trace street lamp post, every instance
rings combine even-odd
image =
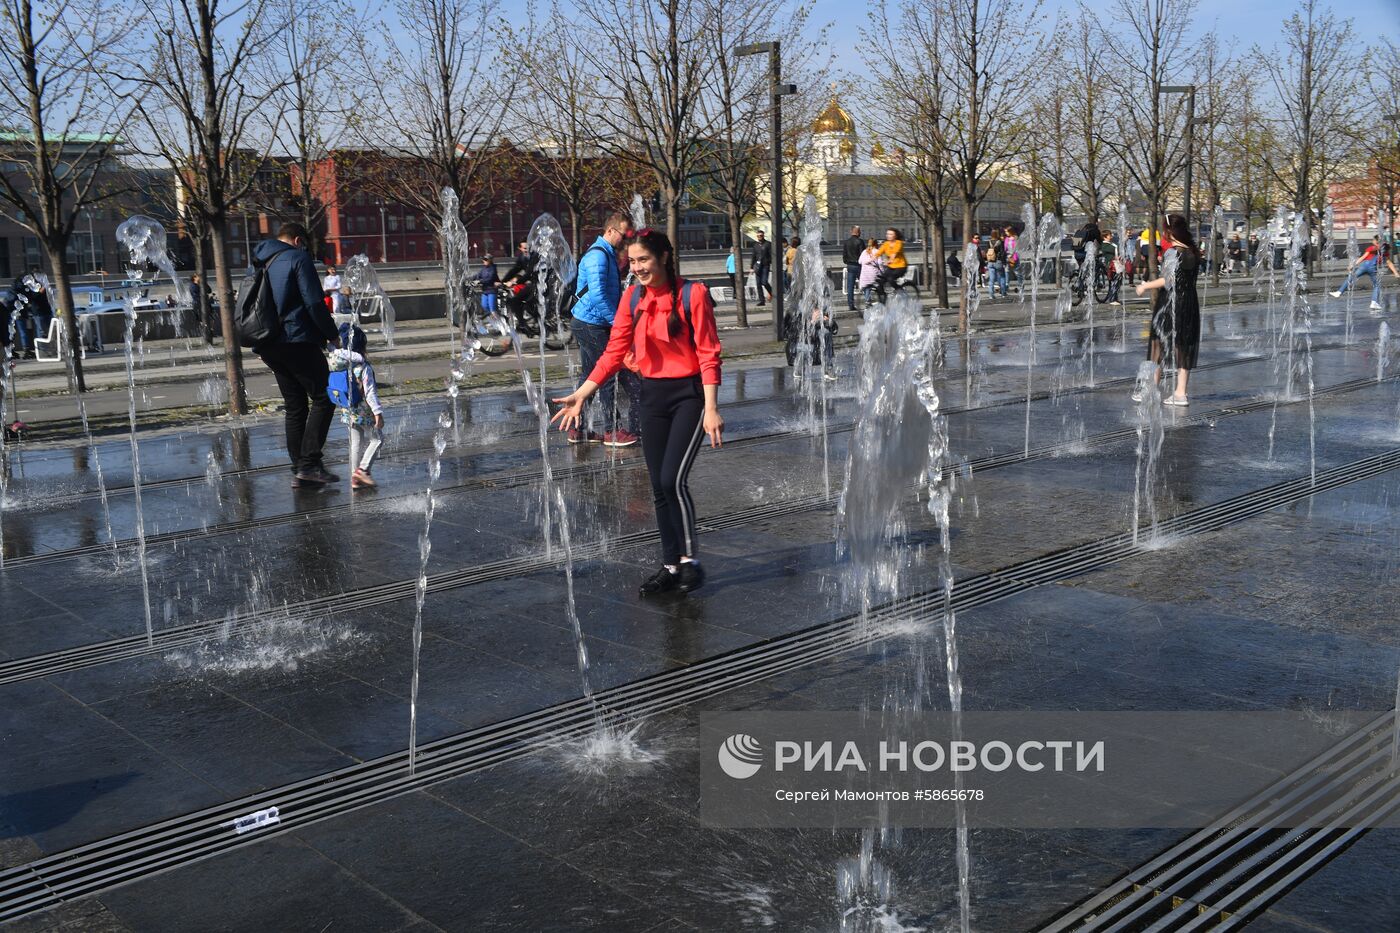
[[[93,213],[91,208],[85,208],[84,211],[87,220],[89,237],[88,245],[89,259],[89,274],[93,273],[96,269],[95,256],[95,246],[93,222]]]
[[[1395,151],[1392,156],[1396,163],[1391,170],[1394,176],[1391,180],[1391,184],[1386,188],[1389,195],[1387,226],[1387,244],[1393,244],[1395,238],[1394,234],[1395,224],[1395,201],[1394,194],[1396,185],[1400,183],[1400,113],[1390,113],[1385,115],[1385,119],[1390,122],[1395,131]],[[1382,168],[1382,178],[1386,171]]]
[[[381,221],[381,263],[387,263],[387,244],[386,221],[386,211],[384,202],[382,198],[376,200]]]
[[[1194,85],[1166,85],[1159,87],[1159,94],[1187,94],[1187,152],[1185,172],[1185,188],[1183,202],[1183,213],[1189,224],[1191,216],[1191,203],[1194,154],[1194,129],[1196,122],[1194,115],[1194,109],[1196,89]]]
[[[781,247],[782,211],[781,207],[782,157],[781,97],[797,93],[796,85],[781,83],[781,49],[779,40],[741,45],[736,51],[738,58],[766,53],[769,57],[771,121],[771,159],[770,190],[771,237],[770,282],[774,281],[784,265]],[[774,303],[774,328],[775,340],[784,340],[784,304],[781,280],[777,279],[778,287],[772,288]]]

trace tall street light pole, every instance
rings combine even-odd
[[[386,222],[386,210],[384,201],[381,197],[377,201],[381,222],[381,263],[387,263],[387,245]]]
[[[772,226],[771,237],[770,282],[777,282],[777,287],[772,287],[774,314],[774,333],[776,341],[784,340],[784,302],[780,279],[776,278],[783,267],[781,244],[782,215],[781,188],[783,175],[782,150],[781,97],[796,94],[796,85],[781,83],[780,41],[770,41],[741,45],[736,51],[738,58],[767,53],[769,57],[771,124],[770,212]]]
[[[1395,216],[1395,200],[1394,196],[1396,184],[1400,184],[1400,113],[1390,113],[1385,115],[1386,121],[1390,123],[1394,129],[1395,135],[1394,151],[1390,158],[1396,162],[1390,167],[1389,172],[1392,176],[1389,184],[1384,186],[1388,197],[1387,240],[1387,244],[1393,244],[1394,240]],[[1383,182],[1387,171],[1382,160],[1380,175]]]
[[[1194,109],[1196,89],[1194,85],[1164,85],[1159,88],[1159,94],[1187,94],[1187,152],[1185,172],[1185,188],[1183,202],[1183,213],[1189,224],[1191,216],[1191,203],[1194,157],[1194,129],[1196,122],[1194,115]]]

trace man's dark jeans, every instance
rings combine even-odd
[[[754,268],[757,294],[757,303],[761,305],[765,302],[765,291],[770,299],[772,296],[772,290],[769,281],[769,266],[765,265]]]
[[[286,443],[293,470],[299,472],[312,471],[323,467],[322,450],[328,434],[335,409],[326,392],[329,373],[328,364],[320,347],[311,343],[276,343],[255,351],[274,374],[284,402]]]
[[[860,275],[860,267],[859,263],[846,263],[847,278],[846,285],[846,295],[848,303],[848,308],[851,312],[857,310],[855,299],[856,285]]]
[[[617,428],[615,409],[615,386],[620,383],[629,398],[628,421],[628,430],[634,434],[638,433],[640,414],[640,381],[637,375],[624,368],[616,376],[605,381],[600,387],[595,396],[600,413],[590,426],[587,410],[582,421],[586,430],[611,431]],[[610,340],[611,328],[582,321],[576,318],[572,322],[572,331],[579,345],[581,365],[581,384],[593,370]],[[592,408],[594,403],[591,399],[587,407]]]

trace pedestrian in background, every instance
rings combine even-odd
[[[861,228],[857,225],[851,227],[850,236],[843,242],[842,251],[843,260],[846,270],[846,294],[849,311],[856,311],[855,296],[855,291],[861,276],[861,258],[867,246],[861,236]]]

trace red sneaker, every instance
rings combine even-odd
[[[603,435],[602,442],[605,446],[618,448],[632,446],[636,444],[639,440],[638,436],[626,430],[619,429],[614,431],[608,432]]]
[[[592,431],[584,432],[577,429],[570,429],[567,434],[569,444],[577,444],[586,443],[595,444],[601,442],[604,436]]]

